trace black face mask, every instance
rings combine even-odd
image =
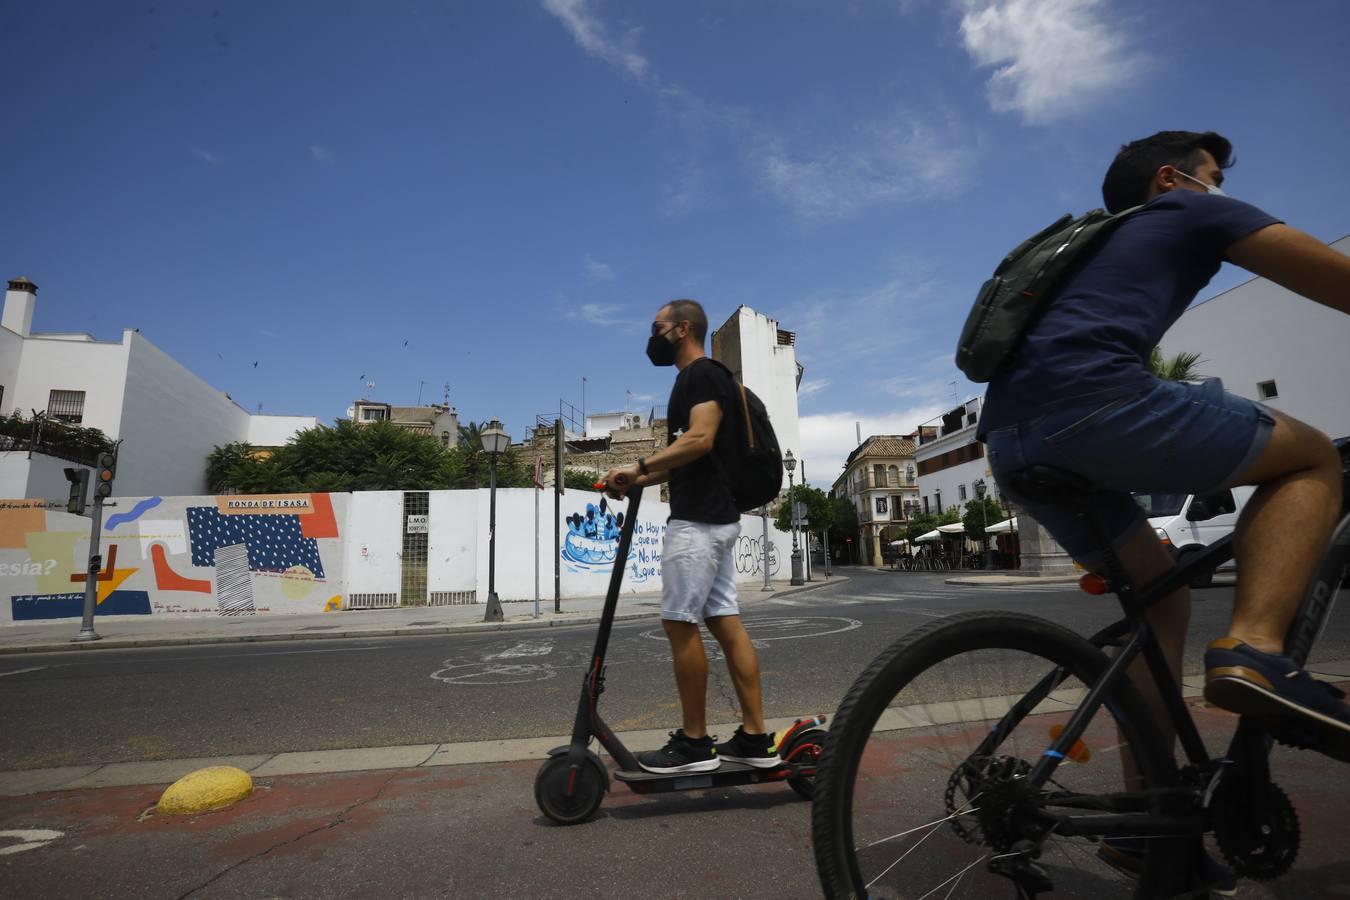
[[[676,345],[667,340],[666,334],[652,335],[649,339],[646,351],[648,357],[652,364],[659,367],[665,367],[674,365],[676,361]]]

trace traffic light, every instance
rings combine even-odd
[[[110,496],[112,489],[112,483],[115,476],[116,456],[113,452],[104,452],[99,454],[97,472],[97,482],[95,490],[96,497],[104,498]]]
[[[71,484],[67,508],[70,513],[80,515],[85,511],[87,491],[90,473],[88,469],[80,468],[65,468],[64,472],[67,479]]]

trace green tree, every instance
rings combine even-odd
[[[278,493],[312,491],[422,490],[485,487],[489,484],[490,459],[480,445],[447,450],[437,438],[381,422],[360,425],[340,419],[331,427],[319,427],[301,432],[267,458],[239,457],[239,447],[218,447],[211,456],[221,463],[223,474],[213,490],[232,489],[245,493]],[[498,485],[504,487],[528,487],[532,482],[532,472],[517,448],[510,448],[498,458]]]
[[[241,441],[215,447],[208,457],[207,464],[207,488],[213,493],[223,493],[235,486],[231,478],[231,472],[238,465],[251,463],[256,449],[247,442]]]
[[[911,517],[906,525],[905,534],[906,539],[913,543],[916,538],[933,530],[937,527],[938,521],[936,517],[930,514],[925,513]]]
[[[564,489],[595,491],[594,485],[599,480],[594,473],[584,471],[568,470],[564,469]]]
[[[986,537],[985,528],[998,523],[1005,518],[999,505],[992,497],[986,496],[983,500],[977,499],[971,500],[966,503],[964,515],[961,520],[964,526],[966,536],[984,546]]]
[[[822,535],[826,528],[835,528],[836,505],[820,489],[795,485],[792,490],[793,500],[806,504],[806,512],[807,530],[816,535]],[[786,532],[790,527],[791,505],[787,502],[782,502],[774,520],[775,527]]]
[[[458,445],[463,446],[469,446],[481,449],[482,442],[481,437],[482,431],[487,428],[488,422],[476,423],[471,421],[458,426]]]
[[[1160,347],[1155,347],[1151,352],[1148,362],[1148,370],[1157,378],[1168,381],[1185,381],[1197,377],[1199,370],[1200,354],[1193,352],[1181,352],[1165,360]]]
[[[955,505],[939,513],[936,518],[936,526],[955,524],[963,520]]]

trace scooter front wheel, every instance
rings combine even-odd
[[[811,728],[798,731],[786,745],[779,748],[781,757],[793,765],[799,766],[802,774],[786,779],[789,786],[802,797],[807,800],[812,800],[814,795],[814,781],[815,769],[823,753],[827,732],[823,729]]]
[[[574,768],[572,755],[564,753],[550,757],[541,767],[536,777],[534,791],[536,803],[543,814],[558,824],[569,825],[585,822],[593,816],[600,807],[608,787],[608,775],[603,763],[594,752],[588,751]]]

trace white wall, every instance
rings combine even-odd
[[[983,477],[988,489],[988,495],[997,499],[998,493],[986,456],[976,460],[965,462],[942,470],[936,473],[919,477],[919,501],[922,509],[923,497],[928,498],[930,512],[935,515],[939,512],[934,505],[936,494],[940,492],[943,509],[949,509],[955,506],[959,512],[964,513],[965,503],[976,498],[973,482]],[[959,486],[963,483],[966,488],[967,497],[964,501],[960,498]]]
[[[1161,347],[1167,357],[1185,351],[1201,353],[1200,375],[1221,377],[1228,391],[1265,403],[1339,438],[1350,434],[1350,316],[1311,302],[1263,278],[1256,278],[1188,310],[1164,337]],[[1267,380],[1276,380],[1279,397],[1263,401],[1256,386]],[[1331,246],[1350,255],[1350,238],[1343,238]]]
[[[344,534],[344,561],[348,593],[401,593],[402,513],[402,492],[394,491],[352,493],[349,508],[349,517]]]
[[[114,438],[121,428],[124,389],[128,364],[129,342],[125,333],[123,343],[55,339],[39,336],[30,337],[24,341],[16,388],[12,397],[8,385],[4,402],[7,409],[20,408],[26,416],[34,409],[46,412],[51,390],[81,390],[85,392],[82,426],[97,428]]]
[[[428,528],[428,592],[456,592],[477,590],[477,545],[480,525],[478,491],[434,491],[429,493]],[[551,527],[551,495],[540,506],[544,524]]]
[[[38,498],[65,503],[69,496],[70,482],[65,478],[64,468],[90,469],[89,467],[43,454],[33,454],[30,461],[28,451],[0,451],[0,499]],[[86,500],[92,503],[94,483],[92,476],[86,492]]]
[[[3,396],[0,396],[0,417],[10,414],[16,407],[16,391],[24,341],[22,337],[7,328],[0,327],[0,388],[3,388]]]
[[[121,495],[198,495],[206,491],[206,459],[214,447],[242,439],[249,431],[248,413],[137,333],[128,332],[123,335],[130,348],[120,437],[124,442],[120,449],[115,492]]]
[[[237,439],[246,441],[256,447],[276,447],[283,446],[299,432],[317,427],[319,423],[317,417],[307,416],[292,416],[248,414],[246,437]]]

